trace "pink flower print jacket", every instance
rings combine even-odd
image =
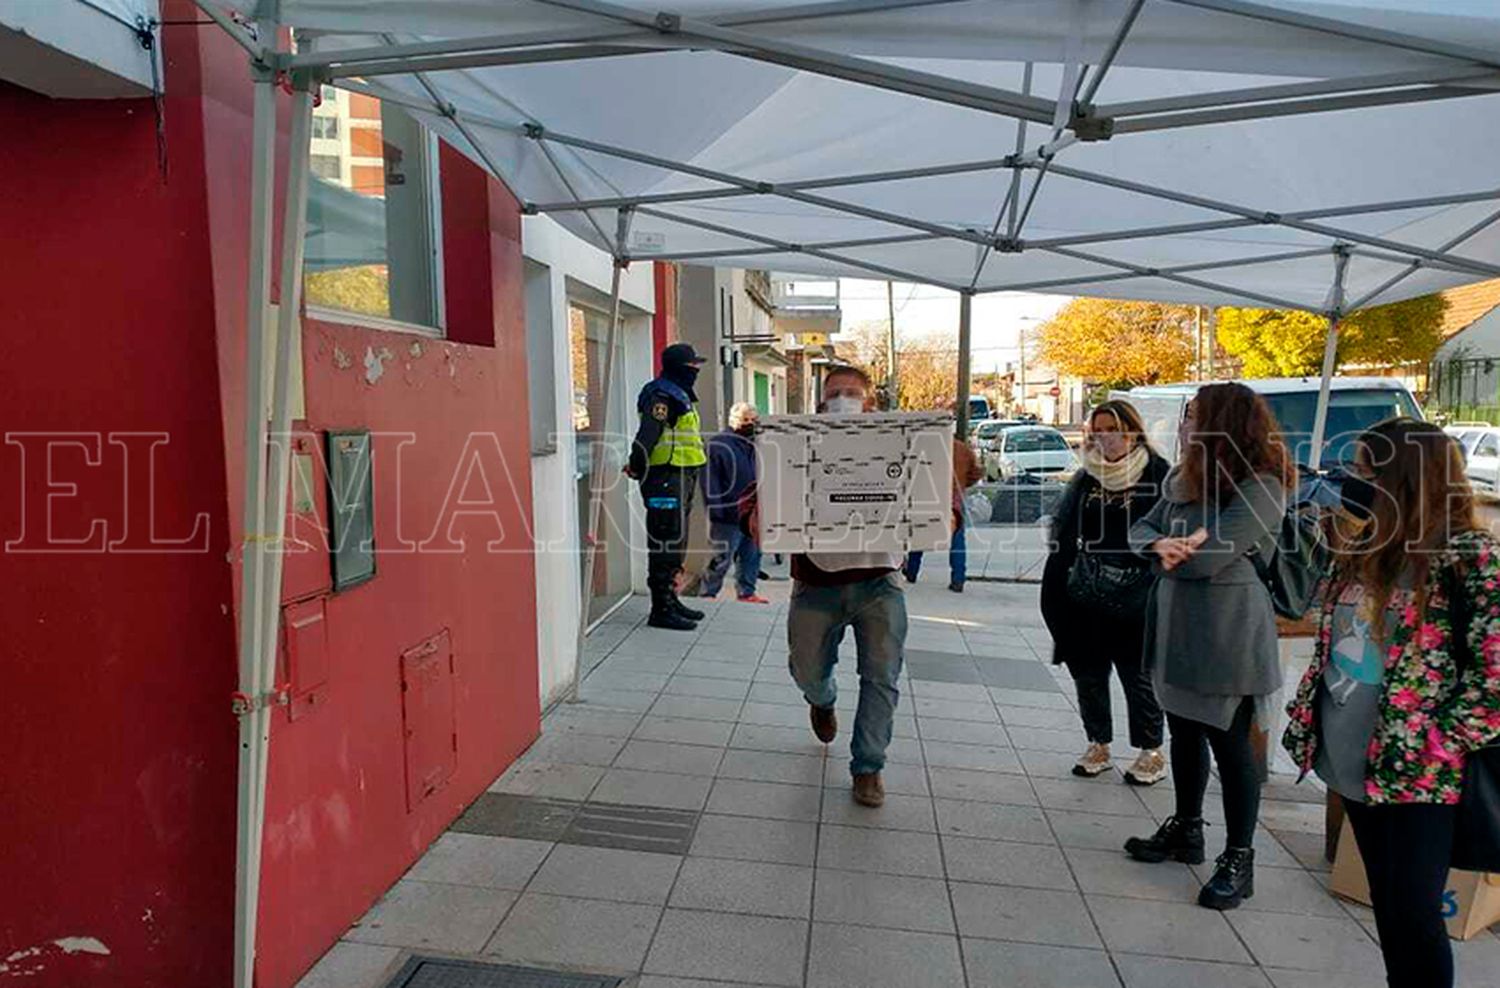
[[[1367,754],[1365,790],[1368,803],[1458,803],[1461,794],[1465,754],[1500,737],[1500,543],[1484,531],[1456,535],[1433,559],[1426,587],[1426,614],[1419,614],[1414,606],[1405,608],[1397,626],[1387,629],[1385,676],[1378,720]],[[1305,775],[1315,764],[1319,734],[1316,722],[1317,691],[1330,657],[1333,610],[1342,588],[1336,580],[1324,594],[1314,658],[1287,709],[1289,721],[1282,743]],[[1461,585],[1467,600],[1468,628],[1452,628],[1449,589]],[[1465,633],[1469,652],[1461,674],[1454,633]]]

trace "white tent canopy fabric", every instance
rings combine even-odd
[[[1348,250],[1345,299],[1376,305],[1500,274],[1500,188],[1490,163],[1500,157],[1500,8],[1488,0],[1327,0],[1311,3],[1216,0],[869,0],[816,4],[682,0],[659,31],[657,10],[570,0],[279,0],[280,22],[301,29],[301,53],[290,62],[330,71],[337,83],[399,101],[510,185],[518,196],[609,253],[836,275],[895,277],[977,292],[1030,288],[1128,298],[1330,309],[1336,247]],[[624,242],[615,239],[620,205],[634,206]],[[233,0],[250,17],[256,0]]]

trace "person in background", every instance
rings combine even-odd
[[[770,602],[756,593],[756,582],[760,573],[761,553],[758,542],[759,536],[753,525],[756,491],[756,456],[753,438],[758,428],[759,417],[755,406],[742,402],[731,406],[727,430],[711,437],[708,443],[708,464],[703,476],[705,500],[709,516],[711,540],[718,549],[703,575],[700,588],[703,597],[717,597],[732,562],[736,567],[737,600],[748,603],[765,604]]]
[[[855,801],[870,808],[882,805],[885,797],[881,773],[892,734],[907,628],[907,614],[902,584],[897,572],[902,556],[886,552],[816,552],[792,555],[791,568],[794,583],[788,613],[789,669],[808,704],[812,729],[818,740],[828,745],[837,737],[836,688],[833,672],[846,629],[854,629],[860,683],[858,704],[851,739],[852,794]],[[832,414],[855,414],[870,408],[871,381],[858,367],[838,366],[826,372],[822,411]]]
[[[1314,657],[1290,703],[1283,743],[1304,774],[1312,770],[1341,797],[1365,866],[1389,988],[1451,988],[1455,976],[1443,901],[1467,754],[1500,737],[1500,546],[1477,526],[1461,450],[1439,427],[1408,419],[1393,419],[1370,428],[1359,438],[1353,467],[1342,488],[1341,544],[1324,596]]]
[[[1152,836],[1127,840],[1124,850],[1139,861],[1201,863],[1204,853],[1202,806],[1210,774],[1209,751],[1213,752],[1222,786],[1227,845],[1198,897],[1199,905],[1216,910],[1232,909],[1254,893],[1254,839],[1262,784],[1251,735],[1254,722],[1266,729],[1281,679],[1275,616],[1270,595],[1251,556],[1256,553],[1268,562],[1296,473],[1276,420],[1263,398],[1240,383],[1204,385],[1188,405],[1182,427],[1183,461],[1165,480],[1162,500],[1130,530],[1131,545],[1156,562],[1160,574],[1147,609],[1144,656],[1153,669],[1157,697],[1166,713],[1171,734],[1171,768],[1175,783],[1175,811]]]
[[[1088,746],[1073,768],[1073,774],[1091,778],[1112,769],[1113,726],[1109,675],[1112,667],[1121,682],[1127,707],[1130,743],[1139,753],[1124,777],[1127,783],[1152,786],[1168,773],[1162,750],[1165,722],[1144,656],[1145,609],[1121,612],[1097,601],[1073,599],[1068,584],[1081,552],[1097,553],[1100,560],[1132,577],[1133,594],[1144,595],[1152,578],[1149,562],[1132,553],[1129,536],[1133,523],[1147,516],[1158,500],[1170,465],[1149,445],[1139,413],[1125,401],[1107,401],[1096,408],[1089,418],[1081,451],[1081,467],[1054,508],[1041,591],[1041,611],[1054,640],[1053,663],[1066,665],[1073,679]]]
[[[952,536],[949,552],[950,574],[949,591],[962,593],[966,580],[967,564],[965,522],[964,491],[978,483],[982,475],[976,456],[968,444],[955,438],[953,442],[952,463]],[[909,584],[917,581],[923,558],[923,552],[916,551],[908,553],[902,572]]]
[[[661,351],[661,374],[643,387],[638,397],[639,426],[630,450],[626,473],[638,482],[645,507],[648,544],[648,587],[652,598],[648,626],[673,630],[693,630],[705,612],[686,607],[677,596],[675,582],[685,554],[688,520],[699,469],[708,461],[699,429],[695,383],[703,360],[688,343],[674,343]]]

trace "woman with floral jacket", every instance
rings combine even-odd
[[[1441,908],[1467,754],[1500,736],[1500,543],[1477,527],[1461,454],[1453,441],[1435,426],[1406,418],[1376,424],[1360,437],[1352,474],[1343,484],[1344,542],[1324,597],[1314,659],[1288,708],[1289,724],[1282,742],[1304,773],[1315,772],[1343,799],[1366,869],[1390,988],[1452,988],[1454,966]]]

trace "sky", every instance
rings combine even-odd
[[[1031,332],[1069,301],[1070,297],[1027,293],[1001,293],[974,297],[972,324],[972,371],[978,373],[1003,370],[1007,361],[1017,361],[1020,330]],[[958,294],[929,286],[898,282],[893,285],[898,349],[957,349],[959,300]],[[866,322],[887,322],[887,282],[840,278],[842,324],[845,330]],[[1034,354],[1034,343],[1028,342],[1028,350]]]

